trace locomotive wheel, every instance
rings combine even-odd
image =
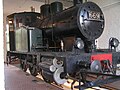
[[[26,63],[21,61],[20,64],[20,66],[25,73],[27,70],[27,65],[25,64]]]
[[[113,68],[112,67],[113,71],[113,75],[116,75],[116,70],[117,66],[112,66]]]
[[[43,72],[42,70],[41,75],[44,81],[48,83],[52,83],[53,82],[44,77]]]
[[[23,70],[23,63],[24,62],[20,61],[20,66]]]
[[[51,81],[45,78],[43,77],[45,76],[42,76],[43,80],[48,83],[53,83]]]
[[[27,70],[27,66],[24,62],[23,67],[23,71],[26,72]]]
[[[33,66],[29,66],[29,68],[31,75],[36,76],[38,75],[37,68],[35,66],[31,67]]]

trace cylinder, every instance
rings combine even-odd
[[[43,76],[44,80],[48,80],[49,82],[53,82],[54,81],[53,77],[53,73],[45,70],[42,70],[42,78]]]
[[[42,16],[45,17],[49,16],[50,14],[50,5],[49,4],[45,4],[40,7],[41,13]]]
[[[58,12],[61,12],[63,9],[63,4],[60,2],[56,2],[58,1],[51,3],[50,8],[52,14],[54,14]]]

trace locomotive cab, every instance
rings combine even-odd
[[[40,15],[39,13],[31,12],[22,12],[20,13],[15,13],[8,16],[7,17],[9,37],[8,40],[10,44],[8,45],[10,45],[9,48],[10,51],[21,51],[25,52],[34,51],[34,49],[38,50],[38,47],[42,47],[43,45],[42,32],[43,31],[34,26],[34,21],[35,23],[38,17],[39,19]]]

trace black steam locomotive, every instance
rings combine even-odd
[[[111,38],[109,42],[109,48],[107,49],[97,49],[96,47],[95,40],[100,37],[104,29],[104,17],[103,13],[99,7],[99,6],[92,2],[88,2],[82,3],[82,1],[76,0],[74,0],[74,6],[67,9],[63,10],[63,6],[61,2],[54,2],[50,4],[46,4],[41,6],[41,13],[29,12],[27,12],[15,13],[8,16],[7,19],[9,26],[9,41],[10,51],[7,52],[7,56],[10,60],[10,61],[14,58],[18,58],[20,61],[21,68],[25,71],[29,68],[30,71],[32,75],[37,76],[35,75],[41,74],[43,78],[45,81],[50,83],[54,82],[58,84],[63,84],[68,80],[66,79],[72,78],[74,81],[72,84],[73,85],[76,80],[80,82],[78,87],[80,90],[83,86],[86,87],[90,87],[98,85],[103,84],[109,83],[114,81],[119,80],[119,75],[117,75],[117,71],[118,67],[117,66],[120,62],[120,52],[116,52],[116,47],[118,46],[119,42],[116,38]],[[91,81],[89,80],[91,75],[98,79],[94,80],[96,81]],[[82,81],[83,85],[80,84]],[[72,86],[70,87],[73,88]]]

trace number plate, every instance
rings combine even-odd
[[[92,20],[100,20],[100,12],[89,11],[88,14],[89,19]]]

